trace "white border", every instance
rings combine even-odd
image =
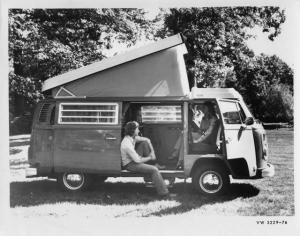
[[[86,229],[96,224],[100,226],[90,235],[99,235],[99,232],[104,235],[161,235],[221,235],[245,235],[273,235],[300,235],[299,213],[300,193],[299,183],[300,177],[299,166],[300,168],[299,149],[295,144],[294,160],[295,176],[295,216],[290,217],[282,216],[255,216],[251,217],[239,216],[196,215],[192,213],[188,215],[163,217],[145,218],[124,218],[112,219],[100,216],[96,223],[91,219],[82,220],[82,218],[77,219],[74,215],[71,222],[62,222],[61,219],[44,219],[33,221],[31,219],[15,218],[10,218],[9,203],[9,179],[8,158],[0,158],[0,200],[1,204],[0,209],[0,235],[40,235],[42,231],[44,235],[83,235],[87,233]],[[205,7],[228,6],[259,6],[274,5],[283,6],[292,5],[294,10],[295,38],[294,43],[295,51],[300,52],[299,22],[300,24],[300,0],[271,0],[273,1],[259,0],[248,1],[240,0],[204,0],[200,1],[192,0],[154,0],[150,1],[130,0],[112,0],[108,1],[100,0],[96,1],[92,0],[53,0],[49,1],[37,0],[22,1],[18,0],[0,0],[0,7],[1,16],[0,25],[0,36],[2,44],[0,48],[0,52],[1,61],[0,65],[2,78],[7,78],[8,70],[8,49],[7,8],[89,8],[132,7],[147,8],[160,7]],[[6,157],[9,155],[8,146],[8,79],[0,79],[1,90],[1,107],[6,114],[1,121],[1,132],[2,136],[0,147],[2,157]],[[295,53],[296,60],[295,61],[295,95],[294,99],[295,103],[295,133],[294,140],[299,142],[300,137],[297,120],[299,121],[299,94],[296,90],[299,88],[300,54]],[[273,220],[287,220],[289,225],[257,225],[256,222],[262,220]],[[81,231],[74,231],[74,225],[82,225]]]

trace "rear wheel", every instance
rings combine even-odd
[[[86,190],[91,184],[91,178],[89,175],[82,173],[71,173],[66,172],[59,174],[57,180],[58,178],[58,183],[59,185],[63,190],[73,192]]]
[[[229,177],[224,170],[224,169],[218,166],[208,165],[210,166],[207,166],[199,167],[194,173],[192,180],[193,185],[196,190],[203,195],[212,196],[224,194],[228,188],[230,182]]]

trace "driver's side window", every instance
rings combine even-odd
[[[224,123],[227,124],[242,124],[244,119],[242,119],[241,114],[241,110],[237,103],[236,102],[226,101],[220,101],[220,109],[222,113],[224,119]]]

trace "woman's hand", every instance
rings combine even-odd
[[[149,156],[152,158],[150,159],[155,161],[156,159],[156,157],[154,153],[152,151]]]

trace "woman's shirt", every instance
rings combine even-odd
[[[126,135],[123,139],[121,143],[120,152],[121,150],[122,165],[123,167],[135,160],[137,160],[141,158],[138,154],[135,149],[135,146],[136,140],[128,135]]]
[[[205,136],[207,136],[203,142],[211,144],[215,142],[215,140],[211,140],[211,134],[213,133],[215,126],[216,128],[217,120],[218,120],[216,116],[212,116],[209,118],[205,116],[204,116],[201,122],[200,126],[199,133]]]

